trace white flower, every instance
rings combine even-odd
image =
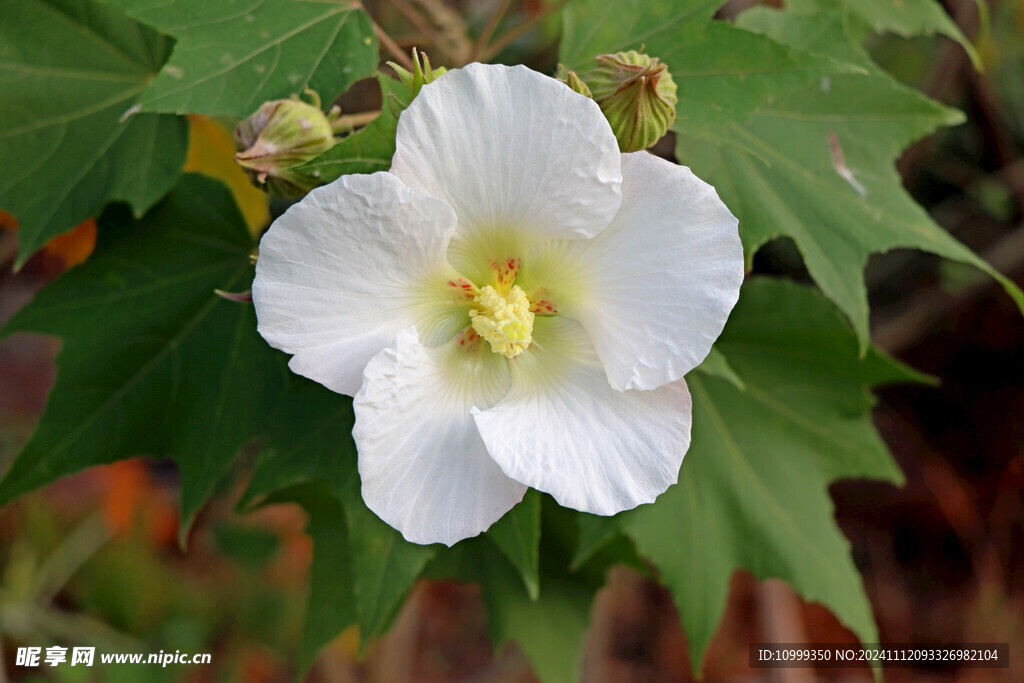
[[[744,268],[736,221],[711,188],[686,169],[642,152],[623,155],[598,106],[559,82],[524,68],[471,64],[426,86],[400,118],[391,172],[347,176],[314,191],[275,222],[262,240],[253,291],[260,332],[270,344],[292,354],[290,369],[354,398],[356,440],[364,502],[412,542],[451,544],[484,531],[533,488],[548,492],[562,505],[605,516],[652,501],[675,481],[689,443],[691,400],[682,377],[708,354],[738,296]]]

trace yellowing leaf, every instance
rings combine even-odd
[[[44,252],[58,257],[63,260],[68,269],[85,261],[92,252],[96,244],[97,230],[95,219],[88,219],[69,231],[52,238],[44,247]],[[19,223],[13,215],[0,209],[0,229],[18,231]]]
[[[71,268],[84,262],[92,253],[96,244],[97,232],[97,227],[94,219],[88,219],[69,231],[51,239],[44,247],[44,252],[60,257],[64,262],[67,268]]]
[[[18,226],[17,220],[8,212],[0,210],[0,229],[16,230]]]
[[[190,139],[185,171],[201,173],[222,181],[227,185],[240,209],[251,233],[256,236],[269,221],[269,196],[251,184],[244,170],[234,161],[235,147],[231,134],[226,127],[211,117],[194,115],[189,117]]]

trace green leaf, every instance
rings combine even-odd
[[[437,546],[423,546],[408,542],[394,529],[382,521],[364,505],[355,486],[343,499],[350,538],[350,551],[353,558],[354,588],[359,618],[360,631],[364,638],[363,642],[382,634],[387,629],[405,597],[428,562],[437,550]]]
[[[329,102],[358,79],[372,75],[378,63],[377,41],[368,15],[354,3],[298,0],[243,0],[239,2],[211,2],[207,0],[104,0],[127,11],[129,15],[177,40],[171,59],[139,99],[140,110],[245,117],[265,101],[284,98],[302,91],[307,84]]]
[[[309,609],[315,624],[330,624],[338,630],[329,634],[320,626],[304,635],[303,652],[312,653],[330,637],[353,622],[358,623],[364,643],[386,630],[405,596],[437,549],[410,543],[366,507],[361,497],[356,450],[351,434],[354,417],[351,398],[335,393],[316,383],[293,376],[290,390],[282,395],[271,420],[270,435],[243,500],[247,502],[278,489],[306,482],[324,482],[331,496],[341,504],[335,507],[321,505],[309,510],[311,528],[324,530],[314,541],[314,566],[318,557],[345,558],[348,584],[341,587],[330,582],[314,583],[309,603]],[[332,591],[348,591],[354,603],[353,620],[344,623],[329,615],[315,615],[322,610],[333,609]],[[316,516],[322,514],[331,515],[324,520]]]
[[[579,680],[582,640],[589,622],[590,605],[597,587],[590,582],[570,579],[563,571],[553,571],[549,565],[540,577],[540,598],[534,600],[526,590],[522,579],[489,535],[464,540],[450,548],[441,548],[433,563],[427,569],[427,576],[480,583],[487,608],[489,629],[496,648],[511,639],[519,644],[531,662],[540,679],[546,683],[559,683]],[[548,562],[555,553],[545,553],[544,561]]]
[[[522,501],[506,514],[488,530],[487,534],[517,570],[531,599],[536,600],[539,594],[539,558],[541,506],[541,495],[533,489],[527,491]]]
[[[877,32],[889,31],[905,37],[921,35],[942,34],[960,43],[968,54],[976,68],[982,68],[981,60],[974,46],[964,35],[956,24],[937,0],[902,0],[898,3],[887,0],[846,0],[840,7]],[[838,4],[827,0],[792,0],[786,5],[791,11],[810,11],[835,8]]]
[[[825,12],[803,15],[763,10],[741,15],[744,25],[768,31],[778,40],[792,40],[801,48],[827,50],[830,56],[856,59],[867,71],[861,74],[839,74],[819,79],[815,87],[790,90],[785,97],[762,104],[747,121],[712,126],[689,120],[676,122],[678,160],[714,186],[738,220],[749,263],[760,246],[779,236],[790,236],[799,248],[809,271],[824,292],[851,319],[864,352],[868,344],[868,305],[862,270],[870,254],[897,248],[918,248],[981,268],[998,279],[1023,308],[1024,293],[936,225],[903,189],[892,161],[906,145],[939,127],[963,121],[961,115],[900,84],[873,66],[858,46],[862,36],[848,16]]]
[[[620,525],[616,517],[601,516],[585,513],[579,513],[577,520],[578,536],[574,554],[570,566],[571,570],[577,570],[585,564],[610,543],[620,532]]]
[[[729,364],[725,356],[716,347],[711,350],[709,354],[696,370],[697,371],[712,376],[727,380],[739,389],[746,389],[741,379]]]
[[[806,12],[780,11],[759,5],[742,13],[736,20],[736,25],[747,30],[768,36],[781,43],[862,66],[866,73],[879,71],[877,66],[861,46],[868,28],[845,8],[834,11],[820,11],[816,8]]]
[[[237,506],[242,510],[252,507],[253,502],[282,489],[313,482],[326,482],[334,496],[340,501],[343,493],[349,491],[351,480],[359,478],[356,469],[356,448],[351,436],[354,419],[351,398],[334,393],[317,383],[289,373],[287,390],[282,393],[268,417],[269,435],[259,456],[247,489]]]
[[[917,370],[893,358],[883,351],[875,347],[870,347],[862,365],[863,372],[862,381],[872,386],[899,383],[913,383],[937,386],[941,383],[939,378]]]
[[[214,541],[217,551],[241,566],[249,568],[257,568],[265,564],[276,555],[280,547],[279,537],[269,529],[222,520],[214,529]]]
[[[226,188],[214,180],[186,174],[168,197],[137,222],[123,210],[110,210],[101,217],[98,250],[85,264],[71,270],[41,292],[12,319],[4,332],[29,331],[58,336],[63,342],[57,361],[57,379],[40,424],[0,484],[0,503],[84,467],[139,455],[168,456],[177,461],[182,477],[183,534],[198,507],[208,497],[241,446],[263,430],[267,414],[284,380],[282,359],[256,333],[253,307],[219,298],[213,290],[244,291],[253,278],[249,255],[253,245],[245,224]]]
[[[776,23],[782,30],[790,33],[793,40],[781,40],[773,31],[762,31],[788,44],[812,42],[826,49],[814,50],[826,54],[831,54],[837,50],[846,51],[845,40],[830,42],[830,31],[822,31],[821,26],[839,19],[848,29],[854,29],[859,32],[890,32],[906,37],[941,34],[961,43],[976,68],[981,68],[982,63],[975,47],[965,36],[940,3],[935,0],[903,0],[898,4],[885,0],[847,0],[841,4],[827,0],[792,0],[786,3],[786,12],[781,12],[765,7],[755,7],[740,16],[738,23],[748,27],[755,23]],[[805,23],[805,31],[801,33],[792,29],[796,23]]]
[[[594,66],[594,58],[601,54],[633,49],[641,50],[667,64],[678,89],[677,118],[714,125],[743,120],[763,102],[780,96],[787,89],[818,80],[823,75],[851,71],[860,71],[859,67],[834,61],[829,58],[800,51],[711,18],[717,8],[724,4],[721,0],[625,0],[618,2],[603,0],[576,0],[565,9],[560,59],[567,69],[574,69],[585,78],[585,71]]]
[[[356,602],[352,590],[354,583],[347,541],[347,528],[335,517],[341,510],[329,508],[326,499],[318,514],[311,513],[307,530],[313,542],[314,552],[310,570],[310,588],[302,638],[299,651],[300,669],[305,670],[312,664],[319,649],[357,621]],[[307,496],[302,501],[308,511],[311,505]]]
[[[364,128],[351,134],[334,145],[330,150],[301,166],[298,172],[311,174],[327,183],[347,174],[389,171],[395,150],[395,139],[398,117],[412,97],[410,89],[397,80],[378,73],[382,96],[382,110],[380,115]]]
[[[300,504],[309,516],[306,531],[312,539],[314,551],[311,565],[309,594],[298,656],[300,673],[305,672],[313,662],[320,648],[358,620],[355,597],[353,591],[354,579],[352,569],[352,560],[342,506],[326,482],[319,481],[298,484],[291,488],[277,491],[267,496],[265,503],[293,502]]]
[[[188,134],[186,121],[179,117],[148,114],[120,120],[162,65],[171,46],[165,38],[141,26],[114,9],[85,0],[5,0],[0,3],[0,154],[5,167],[0,177],[0,206],[19,219],[19,266],[51,238],[96,215],[107,202],[121,199],[140,215],[171,189],[185,161]]]
[[[590,607],[594,596],[594,590],[572,581],[549,579],[541,582],[541,598],[535,601],[523,590],[522,583],[510,572],[501,573],[493,572],[486,581],[484,595],[486,600],[491,634],[496,644],[514,639],[527,655],[540,679],[546,683],[567,683],[579,680],[583,637],[589,624]]]
[[[901,483],[901,474],[872,426],[869,413],[872,401],[864,380],[878,376],[877,356],[859,360],[857,339],[837,310],[814,290],[782,280],[758,279],[748,282],[717,346],[747,388],[741,391],[730,381],[703,373],[686,377],[694,401],[693,440],[680,472],[680,481],[655,502],[617,517],[641,554],[653,561],[673,594],[689,640],[694,665],[697,670],[723,612],[731,573],[742,566],[761,578],[778,577],[790,582],[806,600],[824,603],[865,642],[877,641],[877,629],[847,542],[835,524],[828,486],[840,478],[867,477]]]
[[[628,562],[633,558],[628,554],[615,552],[602,563],[595,562],[587,566],[587,570],[571,574],[568,570],[574,548],[578,545],[580,513],[560,506],[548,495],[541,495],[540,598],[532,601],[506,562],[497,554],[485,551],[485,557],[475,559],[474,566],[483,568],[480,580],[483,586],[492,638],[499,647],[506,640],[515,640],[528,656],[542,681],[556,683],[580,680],[583,641],[594,596],[605,580],[605,571],[611,563]]]

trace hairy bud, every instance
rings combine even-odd
[[[675,119],[677,88],[666,66],[657,59],[635,51],[602,55],[596,58],[597,66],[585,75],[586,84],[611,125],[623,153],[649,148],[666,133]]]
[[[339,112],[334,110],[328,115],[321,110],[319,96],[308,90],[312,103],[303,102],[297,98],[271,101],[264,104],[252,115],[237,125],[234,134],[236,147],[239,151],[234,159],[246,169],[253,184],[273,194],[281,196],[301,196],[321,183],[319,179],[307,173],[299,173],[296,168],[329,150],[336,143],[332,124]]]

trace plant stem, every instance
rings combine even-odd
[[[438,39],[434,47],[440,52],[435,57],[440,58],[451,68],[461,67],[468,63],[472,45],[466,25],[460,14],[442,0],[408,0],[416,7],[423,12],[437,32]]]
[[[375,110],[339,116],[331,125],[332,129],[335,133],[349,132],[356,128],[366,125],[374,120],[381,114],[381,110]]]
[[[411,71],[415,68],[410,56],[403,51],[395,42],[380,26],[376,21],[371,18],[374,30],[379,40],[388,50],[402,66]]]
[[[433,45],[438,45],[439,41],[439,36],[435,29],[417,9],[404,0],[388,0],[395,8],[399,10],[412,25],[424,35],[427,40]]]
[[[497,55],[512,43],[533,29],[550,14],[563,8],[570,0],[560,0],[555,3],[547,6],[541,11],[510,30],[480,53],[480,61],[488,61]]]
[[[484,51],[494,32],[497,28],[512,4],[514,0],[502,0],[501,4],[495,12],[491,16],[474,45],[471,54],[471,61],[476,61]]]

